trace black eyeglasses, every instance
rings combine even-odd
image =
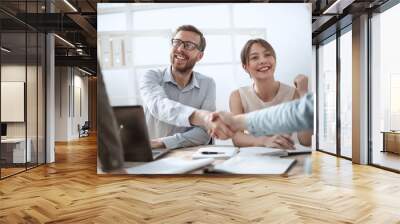
[[[188,41],[183,41],[179,39],[173,39],[172,38],[171,43],[174,48],[178,48],[182,43],[183,45],[185,50],[192,51],[192,50],[197,49],[201,51],[198,45],[192,42]]]

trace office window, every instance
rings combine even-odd
[[[393,7],[379,14],[374,14],[371,20],[372,26],[372,75],[371,79],[372,97],[371,101],[372,139],[372,163],[378,165],[397,170],[400,170],[400,112],[399,98],[400,94],[400,64],[398,60],[398,55],[400,48],[398,26],[400,23],[400,5],[398,4]]]
[[[121,31],[126,30],[127,26],[127,22],[126,15],[125,13],[111,13],[113,14],[100,15],[97,17],[98,23],[98,29],[106,31]]]
[[[391,119],[390,125],[390,129],[393,130],[400,130],[400,101],[398,97],[400,93],[400,73],[396,74],[391,74],[390,79],[390,121]]]
[[[175,6],[171,4],[166,4],[164,5],[160,5],[152,10],[149,5],[137,6],[132,15],[132,20],[133,28],[139,30],[152,30],[165,29],[170,30],[183,24],[191,24],[196,26],[200,26],[204,29],[217,28],[230,28],[230,17],[226,16],[229,12],[229,6],[226,4],[211,5],[199,4],[196,5],[192,4],[181,4]],[[198,11],[207,12],[207,14],[199,15]],[[148,18],[167,18],[158,20]],[[142,8],[148,10],[139,10]]]
[[[132,46],[133,58],[132,62],[135,67],[140,66],[159,64],[161,65],[168,64],[170,59],[168,54],[155,53],[152,51],[149,52],[148,47],[156,43],[157,43],[157,52],[169,52],[170,46],[170,37],[165,36],[161,34],[157,36],[144,36],[132,37]]]
[[[127,7],[128,6],[130,5],[125,3],[124,3],[121,3],[117,4],[98,4],[97,7],[99,9],[117,9],[121,8],[123,9]]]
[[[341,132],[340,141],[340,149],[341,155],[350,158],[352,157],[352,34],[350,29],[349,31],[340,36],[340,123]]]
[[[2,129],[2,138],[0,148],[0,178],[4,178],[45,163],[45,65],[46,56],[45,47],[46,42],[45,35],[37,30],[25,26],[21,23],[15,22],[22,26],[17,26],[11,23],[2,23],[0,31],[0,41],[1,51],[0,64],[1,74],[0,78],[1,84],[1,104],[0,109],[3,116],[1,117]],[[43,1],[37,1],[33,2],[21,2],[18,4],[21,11],[21,17],[24,12],[33,13],[42,13],[43,9],[39,6],[43,5]],[[14,19],[0,12],[0,17],[5,21],[14,21]],[[18,109],[10,109],[12,107]],[[8,100],[11,98],[15,100]]]
[[[1,91],[2,103],[0,107],[2,115],[1,122],[7,125],[7,132],[3,139],[0,147],[1,153],[1,177],[5,177],[25,170],[25,158],[30,155],[31,150],[27,149],[26,132],[27,125],[25,117],[26,107],[24,101],[25,101],[26,81],[27,66],[26,61],[26,33],[1,33],[1,47],[10,50],[8,51],[1,50]],[[22,100],[22,106],[18,106],[16,110],[20,111],[22,116],[11,116],[19,112],[14,112],[10,109],[14,104],[19,104]],[[7,100],[7,96],[11,97],[17,95],[22,96],[22,98],[18,97],[14,103]],[[11,143],[7,143],[7,141],[11,141]],[[6,86],[12,86],[9,88]]]
[[[319,58],[318,59],[319,68],[318,71],[319,78],[318,85],[318,99],[319,103],[318,108],[318,114],[319,118],[318,123],[318,149],[328,152],[336,154],[336,39],[331,38],[334,39],[329,42],[319,46],[318,51]]]

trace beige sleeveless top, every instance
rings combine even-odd
[[[295,95],[295,88],[280,82],[280,86],[276,95],[272,101],[266,102],[262,101],[257,95],[253,87],[254,86],[245,86],[238,89],[244,111],[244,113],[247,113],[276,105],[293,100]],[[293,133],[292,140],[297,144],[299,143],[298,138],[296,133]]]
[[[295,88],[280,82],[280,85],[278,91],[276,95],[273,99],[272,101],[266,102],[262,101],[257,95],[253,87],[254,86],[249,86],[241,87],[238,89],[242,104],[244,111],[244,113],[247,113],[265,108],[272,106],[277,105],[281,103],[291,101],[294,99],[295,93]]]

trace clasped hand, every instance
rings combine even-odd
[[[236,131],[243,130],[245,129],[245,123],[244,116],[242,115],[233,115],[232,113],[223,111],[218,111],[220,112],[213,112],[209,115],[208,120],[208,124],[206,128],[208,129],[208,134],[212,137],[224,140],[227,139],[232,138]]]

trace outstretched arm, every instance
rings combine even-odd
[[[213,129],[217,136],[223,138],[233,135],[227,126],[217,119],[213,121],[211,119],[211,112],[208,110],[215,111],[215,98],[214,101],[214,107],[210,108],[205,101],[206,105],[200,109],[198,109],[188,106],[176,101],[169,99],[161,85],[162,79],[162,75],[158,72],[154,70],[149,70],[142,78],[140,84],[140,90],[143,101],[149,111],[155,118],[172,125],[183,127],[200,126],[208,130]]]
[[[248,114],[243,114],[234,116],[233,114],[226,112],[213,113],[213,119],[219,118],[234,131],[242,130],[246,129],[256,136],[276,134],[279,133],[289,133],[313,128],[314,105],[314,99],[313,94],[309,93],[299,100],[293,101],[257,111],[252,112]]]
[[[185,132],[181,133],[177,133],[173,135],[165,137],[158,139],[163,143],[164,147],[171,149],[176,148],[186,147],[200,145],[204,145],[209,143],[211,138],[207,133],[204,127],[196,126]],[[210,85],[201,88],[207,88],[207,94],[203,101],[200,109],[206,111],[215,111],[216,107],[216,89],[215,82],[213,81],[208,84]]]

